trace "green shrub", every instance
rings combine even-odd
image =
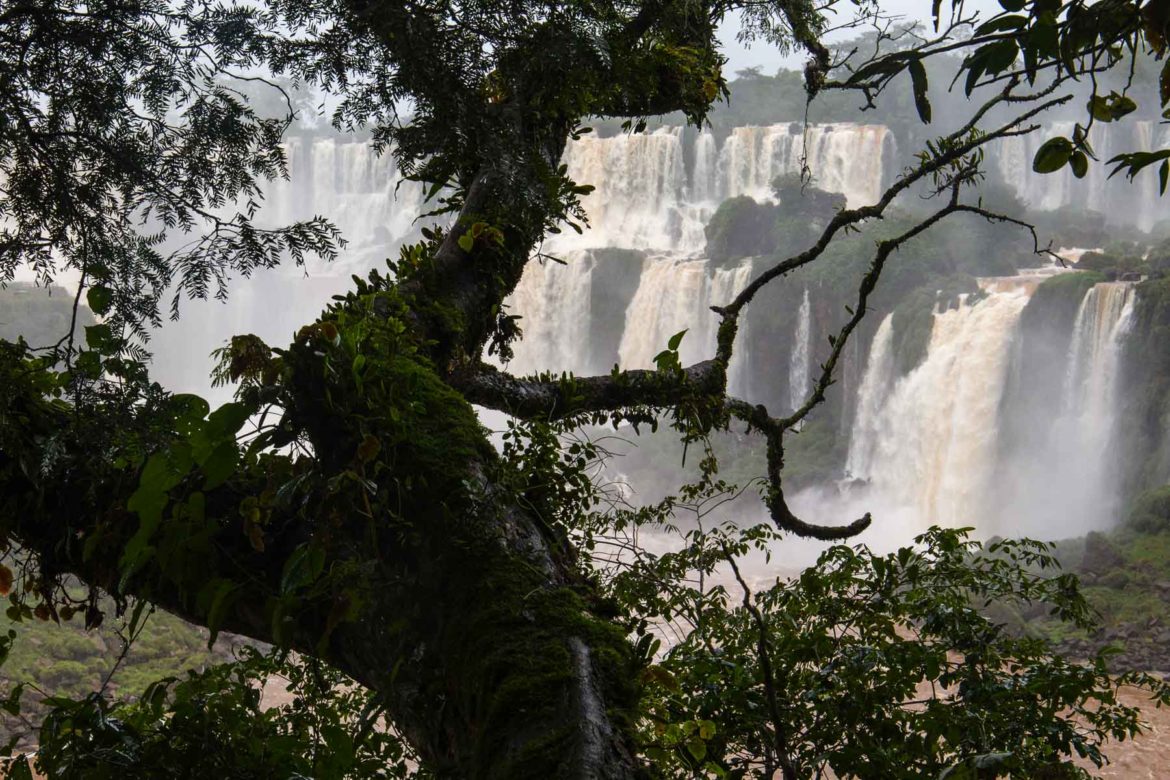
[[[1142,493],[1134,502],[1125,523],[1127,527],[1142,533],[1152,534],[1170,530],[1170,485],[1165,485]]]

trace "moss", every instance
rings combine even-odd
[[[539,509],[539,502],[525,499],[525,491],[553,479],[538,459],[520,466],[499,460],[469,403],[449,386],[410,322],[412,309],[391,289],[347,297],[301,338],[286,360],[297,421],[328,443],[320,451],[342,453],[333,469],[360,478],[341,482],[330,500],[341,516],[371,526],[357,538],[378,540],[369,547],[336,548],[333,558],[349,558],[350,582],[334,582],[332,590],[350,588],[361,605],[349,631],[368,632],[382,647],[378,659],[399,658],[384,674],[409,674],[419,688],[423,720],[448,723],[452,711],[467,719],[450,725],[469,734],[474,755],[455,757],[456,766],[496,767],[500,778],[547,778],[568,774],[570,707],[576,670],[568,638],[577,637],[589,648],[597,687],[623,727],[629,726],[637,700],[635,658],[621,627],[591,612],[591,586],[575,574],[554,531],[509,515],[517,505]],[[383,577],[362,579],[363,561],[377,555]],[[402,615],[402,623],[389,638],[376,624],[392,614]],[[371,437],[377,440],[376,457],[362,457],[359,448]],[[546,536],[541,545],[523,536],[536,530]],[[339,639],[333,651],[342,655],[353,650]]]

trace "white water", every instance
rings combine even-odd
[[[1116,468],[1121,459],[1115,435],[1119,403],[1118,382],[1122,341],[1132,322],[1135,294],[1133,284],[1101,283],[1086,292],[1078,309],[1065,362],[1061,397],[1052,404],[1053,416],[1045,434],[1017,446],[1001,469],[1000,499],[997,514],[1010,524],[1004,531],[1021,524],[1044,529],[1054,536],[1071,536],[1109,527],[1119,512]]]
[[[1129,182],[1122,173],[1110,179],[1112,168],[1106,161],[1123,152],[1145,151],[1170,145],[1170,128],[1161,128],[1152,121],[1128,121],[1109,125],[1096,124],[1090,132],[1090,142],[1099,160],[1091,164],[1084,180],[1076,180],[1068,166],[1055,174],[1039,175],[1032,172],[1032,161],[1041,144],[1055,136],[1071,137],[1074,129],[1072,122],[1058,122],[1031,134],[1000,139],[992,144],[988,157],[1001,179],[1013,189],[1028,206],[1049,210],[1072,206],[1103,213],[1110,222],[1128,223],[1147,231],[1168,216],[1165,200],[1159,196],[1157,176],[1151,167]]]
[[[706,131],[688,138],[680,128],[571,142],[564,157],[572,176],[597,188],[584,200],[593,226],[581,236],[567,231],[544,247],[568,263],[531,264],[510,302],[526,334],[509,369],[521,374],[541,370],[599,373],[610,369],[590,349],[592,335],[601,327],[620,331],[616,359],[626,368],[649,367],[674,333],[687,329],[679,353],[684,364],[712,356],[718,319],[709,306],[730,300],[751,278],[751,264],[711,271],[702,257],[704,225],[722,198],[743,194],[767,199],[775,175],[800,171],[804,154],[817,186],[845,193],[852,206],[875,200],[887,175],[882,163],[892,158],[893,137],[885,127],[844,124],[809,127],[782,125],[737,128],[722,142]],[[1050,448],[1032,461],[1057,471],[1019,469],[1017,482],[1082,486],[1042,499],[1051,512],[1020,499],[1011,512],[991,513],[983,497],[1012,492],[995,483],[1000,400],[1016,322],[1034,284],[990,284],[988,298],[937,315],[926,361],[906,378],[894,378],[891,321],[881,323],[858,387],[846,472],[869,486],[850,495],[920,528],[932,522],[978,524],[982,530],[1024,533],[1023,514],[1051,529],[1055,518],[1095,518],[1110,505],[1102,496],[1115,401],[1116,345],[1133,302],[1127,287],[1100,288],[1084,301],[1069,356],[1069,376]],[[315,316],[331,295],[350,287],[349,275],[376,265],[417,234],[424,206],[419,186],[401,180],[388,159],[377,159],[367,145],[305,136],[289,141],[291,182],[273,185],[261,219],[271,225],[321,214],[335,221],[351,243],[334,266],[278,270],[236,286],[230,304],[188,304],[181,326],[164,328],[155,345],[159,355],[206,355],[233,334],[252,332],[274,344],[286,343],[297,327]],[[1035,145],[1061,128],[1034,139],[1004,141],[991,154],[993,165],[1035,206],[1057,207],[1074,201],[1068,178],[1026,176]],[[592,247],[638,248],[646,251],[622,322],[596,321],[597,274],[612,273]],[[805,290],[792,333],[775,335],[793,340],[788,370],[789,403],[796,407],[807,393],[811,366],[811,300]],[[206,392],[208,359],[160,364],[159,377],[171,387]],[[1114,191],[1095,168],[1076,196],[1091,206],[1107,207]],[[1152,125],[1130,139],[1107,127],[1096,143],[1099,153],[1150,144]],[[1163,203],[1146,192],[1157,177],[1146,177],[1130,211],[1139,222],[1152,223]],[[731,392],[744,395],[748,385],[743,338],[730,376]],[[1068,508],[1073,503],[1101,508],[1087,512]]]
[[[893,383],[895,368],[893,346],[893,313],[884,318],[876,331],[858,393],[856,414],[846,464],[846,475],[847,479],[862,478],[869,474],[878,442],[879,429],[883,407]]]
[[[811,351],[811,305],[809,292],[807,288],[803,292],[802,302],[798,312],[789,364],[789,379],[790,409],[797,410],[804,404],[809,392],[810,357]]]
[[[626,312],[625,327],[619,351],[622,368],[652,368],[654,357],[667,347],[669,339],[678,332],[687,330],[678,350],[683,366],[714,356],[719,317],[709,307],[729,302],[751,279],[751,263],[745,263],[733,269],[719,269],[709,273],[706,261],[666,257],[648,259],[643,268],[638,288]],[[740,393],[745,382],[745,356],[736,352],[730,368],[728,382],[731,393]]]
[[[719,161],[719,192],[724,196],[749,195],[758,200],[772,200],[771,183],[776,176],[786,173],[800,173],[805,157],[815,187],[845,194],[849,205],[854,207],[874,202],[880,195],[884,177],[883,160],[894,140],[888,129],[880,125],[859,125],[847,123],[804,127],[796,122],[762,127],[740,127],[734,129],[721,151]]]
[[[892,381],[889,350],[889,330],[881,332],[863,382],[849,463],[851,477],[869,482],[867,493],[881,505],[912,510],[923,529],[930,524],[987,526],[983,500],[993,489],[998,429],[998,408],[1004,389],[1011,341],[1017,321],[1030,295],[1027,287],[1001,292],[991,292],[984,299],[935,314],[929,348],[923,363],[904,377]]]
[[[522,314],[520,325],[524,333],[522,341],[515,345],[515,359],[507,366],[511,372],[522,375],[546,371],[585,374],[599,373],[604,367],[588,365],[586,358],[593,321],[591,310],[592,284],[596,263],[592,252],[579,250],[559,254],[564,264],[548,261],[532,263],[526,268],[522,282],[507,303],[511,309]]]

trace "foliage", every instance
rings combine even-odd
[[[1170,530],[1170,486],[1164,486],[1141,493],[1133,503],[1125,522],[1126,526],[1143,533],[1153,534]]]
[[[156,681],[133,703],[112,703],[98,694],[54,700],[55,709],[44,721],[33,766],[48,776],[65,780],[173,777],[180,766],[183,776],[247,778],[285,777],[344,778],[425,778],[413,766],[416,759],[381,720],[381,708],[372,695],[320,663],[246,649],[240,661]],[[262,701],[262,689],[286,681],[290,702],[265,707]]]
[[[718,264],[767,253],[774,248],[770,231],[778,212],[776,208],[767,204],[761,204],[747,196],[739,196],[723,201],[704,229],[707,240],[706,255]]]
[[[0,167],[6,185],[0,193],[0,282],[11,281],[18,266],[28,266],[44,284],[66,269],[76,270],[97,293],[95,311],[135,330],[159,319],[158,299],[173,286],[172,312],[182,296],[225,295],[228,277],[277,264],[289,256],[301,263],[306,254],[336,255],[338,235],[323,218],[274,229],[262,229],[252,221],[261,196],[260,182],[286,174],[281,135],[290,122],[291,108],[275,119],[258,117],[236,86],[242,79],[233,69],[253,67],[263,56],[263,37],[272,31],[273,19],[256,7],[221,3],[191,4],[156,0],[61,2],[8,4],[0,17],[0,78],[4,100],[0,130],[7,143]],[[182,242],[164,243],[171,234],[194,234]]]
[[[725,524],[680,533],[680,551],[644,561],[615,579],[615,590],[649,621],[674,626],[671,636],[680,636],[647,672],[646,717],[642,733],[649,753],[667,776],[769,777],[782,768],[787,777],[814,777],[828,768],[841,777],[932,777],[983,761],[991,776],[1028,776],[1072,766],[1067,757],[1074,752],[1101,766],[1103,740],[1135,736],[1140,727],[1136,711],[1115,700],[1116,686],[1129,679],[1150,685],[1149,677],[1110,678],[1105,654],[1083,666],[1050,656],[1044,640],[1014,637],[980,611],[989,604],[1043,605],[1055,615],[1083,628],[1092,625],[1091,612],[1071,575],[1052,576],[1055,561],[1046,545],[1030,542],[974,543],[962,531],[931,529],[911,546],[882,557],[863,547],[834,546],[797,577],[750,587],[732,566],[751,550],[764,550],[775,532],[765,525],[743,529]],[[668,585],[661,591],[643,586],[644,578]],[[1155,682],[1165,703],[1170,690]]]

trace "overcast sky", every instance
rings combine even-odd
[[[784,57],[766,44],[757,43],[750,48],[745,47],[736,41],[736,34],[739,28],[738,19],[733,17],[728,19],[720,29],[720,37],[724,45],[724,54],[730,59],[725,71],[727,78],[733,78],[736,71],[749,67],[760,66],[765,74],[772,74],[781,66],[794,69],[802,68],[806,56],[800,53]],[[888,12],[903,17],[908,23],[917,20],[927,22],[930,18],[931,0],[881,0],[881,7]],[[1002,9],[997,0],[966,0],[965,6],[968,11],[978,11],[984,20]],[[841,5],[844,13],[851,11],[854,4],[848,0],[842,0]],[[851,32],[833,36],[838,39],[852,37]],[[949,0],[944,0],[944,13],[949,4]],[[847,19],[842,17],[842,23]]]

